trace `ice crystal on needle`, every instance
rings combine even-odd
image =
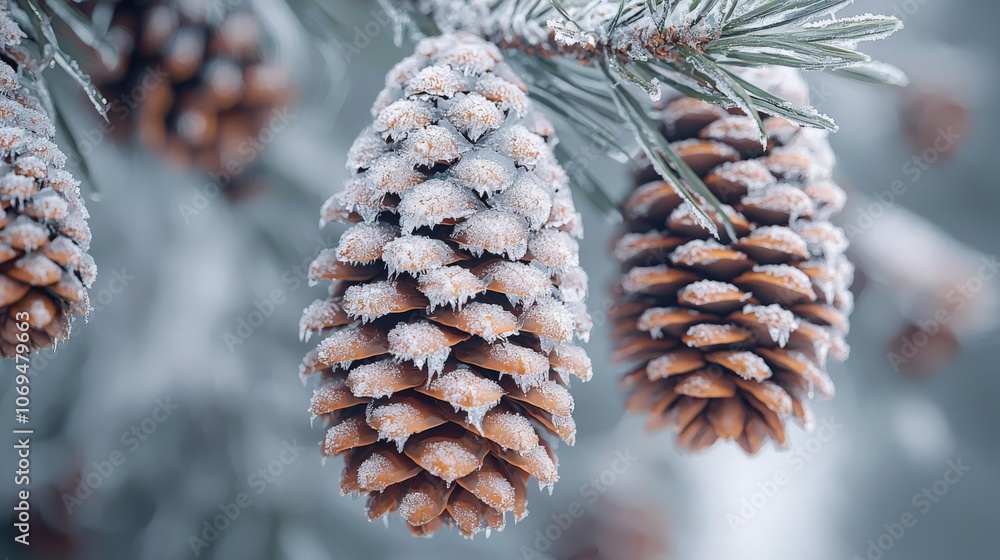
[[[353,145],[347,159],[353,177],[323,205],[322,220],[354,222],[334,249],[324,250],[310,268],[310,279],[333,281],[329,297],[308,307],[300,324],[304,338],[317,331],[331,331],[300,368],[303,375],[320,377],[324,389],[312,412],[329,425],[322,448],[324,456],[343,455],[346,467],[341,489],[370,495],[369,516],[398,512],[415,534],[427,535],[448,523],[468,537],[488,529],[503,530],[505,513],[527,514],[525,486],[530,476],[549,487],[559,478],[546,435],[571,443],[575,438],[573,402],[566,387],[571,377],[587,380],[593,374],[590,359],[576,341],[587,339],[592,323],[584,305],[588,278],[579,266],[580,219],[569,192],[567,175],[552,155],[554,129],[548,119],[536,112],[521,81],[502,60],[499,49],[467,35],[448,35],[419,42],[415,54],[393,67],[373,107],[374,122]]]

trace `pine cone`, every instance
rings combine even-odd
[[[71,314],[87,314],[90,305],[87,290],[97,274],[93,260],[86,252],[92,235],[86,223],[87,213],[79,193],[79,182],[63,168],[67,159],[54,142],[55,128],[39,104],[22,85],[22,66],[38,67],[28,50],[21,46],[22,33],[5,5],[0,8],[0,39],[4,48],[0,61],[0,225],[0,356],[5,358],[24,353],[20,345],[26,345],[31,351],[51,347],[55,341],[69,337]]]
[[[115,125],[123,118],[146,147],[183,166],[193,166],[211,172],[238,176],[249,167],[267,139],[260,134],[290,95],[289,77],[284,69],[263,61],[261,24],[249,8],[215,5],[211,2],[172,0],[116,0],[109,35],[120,56],[91,71],[95,82],[111,103],[109,117]],[[95,10],[98,0],[85,0],[85,8]]]
[[[848,351],[844,338],[853,301],[849,289],[854,269],[843,255],[848,243],[844,233],[827,220],[844,206],[845,193],[831,179],[834,157],[823,132],[799,127],[780,117],[767,117],[768,147],[763,150],[752,118],[690,97],[671,100],[661,112],[664,136],[720,200],[739,237],[733,242],[714,241],[678,194],[648,167],[636,172],[635,188],[622,207],[627,229],[613,249],[624,273],[617,289],[621,301],[615,312],[616,360],[638,364],[623,380],[630,391],[628,410],[649,412],[647,428],[654,431],[670,425],[679,435],[679,446],[688,450],[703,450],[719,439],[736,440],[747,453],[755,454],[767,439],[786,445],[785,418],[793,415],[806,429],[812,425],[811,396],[831,397],[835,389],[824,367],[828,356],[844,360]],[[748,71],[747,77],[788,100],[806,103],[807,88],[798,74],[777,69]],[[722,218],[716,213],[712,216],[722,232]]]
[[[341,483],[342,493],[369,493],[368,514],[373,519],[398,510],[415,535],[428,535],[445,524],[456,524],[463,535],[471,536],[485,528],[503,529],[507,511],[519,519],[526,515],[526,487],[531,476],[547,487],[557,481],[556,456],[539,433],[540,427],[570,444],[574,442],[573,400],[567,388],[570,375],[589,380],[592,372],[589,357],[572,339],[589,337],[590,319],[583,304],[588,278],[578,264],[579,214],[575,211],[564,172],[551,154],[553,128],[528,99],[523,85],[503,62],[498,48],[468,34],[421,40],[415,53],[392,69],[374,107],[375,122],[358,137],[347,158],[351,177],[342,192],[330,198],[323,207],[323,221],[359,222],[346,231],[336,249],[326,249],[311,266],[310,278],[334,281],[329,300],[317,301],[304,312],[301,327],[305,339],[315,330],[336,329],[304,360],[302,374],[322,373],[323,384],[313,396],[311,411],[332,424],[321,447],[324,456],[344,454],[346,467]]]

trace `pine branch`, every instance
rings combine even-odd
[[[47,114],[67,140],[65,147],[78,163],[79,171],[95,193],[98,189],[78,142],[64,115],[57,96],[51,95],[45,70],[56,65],[81,88],[99,115],[106,120],[108,107],[107,101],[92,83],[88,75],[84,73],[75,59],[62,50],[60,40],[65,41],[68,37],[60,35],[53,26],[55,19],[63,24],[58,30],[69,32],[73,39],[96,50],[103,56],[114,57],[115,49],[107,39],[106,33],[98,29],[73,6],[65,0],[15,0],[3,3],[3,8],[20,28],[22,34],[16,46],[9,46],[8,56],[16,63],[18,71],[27,78],[24,84],[38,99]]]
[[[628,124],[638,144],[648,153],[652,139],[643,135],[641,108],[624,102],[617,89],[623,82],[643,89],[654,101],[659,99],[663,83],[689,96],[743,111],[757,122],[762,143],[767,141],[761,114],[781,116],[803,126],[837,130],[834,122],[811,107],[803,107],[777,97],[741,78],[739,67],[781,66],[824,71],[864,81],[903,84],[906,78],[892,66],[875,62],[855,48],[858,43],[886,38],[903,26],[896,17],[867,15],[836,19],[835,14],[854,0],[630,0],[583,2],[550,0],[403,0],[400,9],[411,22],[419,18],[431,23],[436,31],[466,31],[533,59],[573,60],[585,68],[602,69],[605,80],[603,105],[617,107],[619,122]],[[573,114],[593,112],[572,93],[576,77],[563,71],[562,66],[552,65],[538,79],[547,84],[563,81],[558,88],[543,87],[539,90],[555,94],[551,104],[580,131],[593,135],[593,119],[573,118]],[[687,201],[702,197],[709,206],[693,204],[703,221],[711,223],[706,210],[718,203],[664,141],[661,155],[674,166],[655,166],[661,174]]]

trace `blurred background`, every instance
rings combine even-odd
[[[311,391],[297,377],[298,363],[310,346],[297,339],[299,314],[324,288],[307,286],[306,269],[320,249],[334,245],[342,225],[317,229],[320,205],[346,179],[345,155],[353,139],[371,119],[368,111],[388,69],[412,48],[394,46],[392,25],[377,2],[338,0],[336,35],[304,28],[280,0],[252,0],[264,16],[259,41],[270,63],[283,70],[283,95],[273,97],[265,128],[250,137],[253,155],[241,161],[241,177],[108,133],[83,98],[69,116],[98,189],[88,189],[94,255],[99,267],[89,322],[76,321],[73,338],[33,359],[32,545],[29,552],[4,537],[0,555],[11,558],[180,559],[542,558],[671,559],[871,559],[992,558],[1000,501],[1000,451],[995,426],[1000,424],[997,321],[1000,188],[995,167],[1000,40],[992,27],[1000,7],[977,0],[863,0],[853,11],[894,14],[906,23],[905,31],[869,49],[872,55],[906,69],[913,83],[906,89],[874,87],[808,74],[814,103],[842,126],[831,139],[839,159],[839,179],[853,198],[841,217],[859,269],[848,362],[830,365],[838,397],[817,405],[818,429],[809,435],[793,428],[791,450],[748,458],[735,446],[718,445],[698,456],[679,456],[668,433],[644,435],[641,419],[625,418],[610,355],[608,289],[617,271],[607,252],[617,228],[579,193],[574,197],[584,216],[583,266],[590,274],[594,380],[573,386],[579,432],[576,447],[559,447],[561,481],[552,494],[530,493],[531,516],[501,533],[468,541],[445,530],[429,540],[411,538],[396,516],[385,526],[365,520],[363,500],[339,496],[340,460],[321,464],[317,444],[324,431],[306,413]],[[627,169],[600,157],[589,168],[615,197],[627,192]],[[222,531],[205,530],[243,494],[250,499]],[[13,410],[12,365],[0,383],[0,410]],[[13,503],[11,478],[2,477],[0,503]],[[248,0],[229,0],[224,6],[239,11]],[[112,113],[112,127],[128,125]],[[563,135],[572,150],[580,139]]]

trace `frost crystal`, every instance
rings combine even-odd
[[[538,268],[526,264],[506,261],[497,261],[482,269],[484,280],[492,286],[502,287],[502,291],[513,305],[523,304],[530,305],[543,296],[550,294],[553,286],[547,274]]]
[[[417,275],[423,272],[439,268],[456,259],[454,251],[443,241],[421,236],[402,236],[384,245],[382,255],[382,259],[386,265],[390,276],[393,277],[404,272],[413,275]]]
[[[418,71],[407,83],[407,90],[409,94],[419,97],[437,97],[450,98],[463,89],[464,78],[460,73],[446,66],[430,66]]]
[[[410,133],[405,143],[405,150],[416,162],[429,168],[438,163],[450,163],[456,160],[464,153],[468,151],[470,147],[467,142],[454,132],[443,126],[431,125]]]
[[[701,131],[701,137],[706,139],[715,140],[727,143],[731,141],[758,141],[760,134],[759,129],[755,121],[749,117],[743,116],[727,116],[712,122]]]
[[[378,114],[373,127],[375,131],[381,133],[385,138],[397,141],[402,139],[411,131],[430,125],[433,119],[433,114],[429,104],[413,100],[398,100],[387,107]]]
[[[348,287],[343,296],[343,309],[350,316],[354,318],[361,318],[364,323],[372,321],[379,317],[386,315],[392,312],[400,295],[399,288],[395,281],[381,281],[368,284],[361,284]]]
[[[431,179],[406,191],[397,208],[402,229],[408,233],[419,227],[438,225],[449,219],[454,220],[468,217],[475,213],[479,205],[479,200],[467,189],[458,186],[450,181],[438,179]]]
[[[772,374],[771,369],[761,357],[749,351],[740,351],[738,352],[731,352],[726,355],[727,367],[745,379],[758,381],[769,378]]]
[[[747,238],[756,242],[756,245],[778,251],[791,254],[807,254],[807,248],[806,242],[801,236],[785,226],[764,226],[758,228],[749,234]]]
[[[811,289],[811,282],[808,276],[800,270],[794,267],[783,264],[777,265],[758,265],[753,267],[753,271],[763,273],[781,280],[783,284],[794,290],[799,292],[808,293]]]
[[[471,466],[478,465],[479,461],[478,457],[457,442],[448,440],[441,440],[427,443],[422,447],[420,455],[422,465],[432,474],[450,483],[467,474],[467,469]]]
[[[678,294],[678,298],[697,306],[706,305],[719,301],[727,294],[736,294],[740,293],[740,289],[731,284],[724,282],[708,280],[702,280],[685,286]],[[751,294],[745,293],[740,300],[743,301],[750,298]]]
[[[802,216],[809,216],[813,214],[814,208],[812,200],[800,189],[788,184],[776,184],[764,189],[750,193],[742,199],[742,203],[749,206],[789,214],[789,221],[793,222]]]
[[[363,176],[368,186],[375,191],[382,193],[401,193],[407,189],[425,180],[424,175],[415,170],[409,160],[397,154],[388,154],[377,159]]]
[[[434,511],[437,505],[432,497],[423,492],[417,491],[409,491],[400,499],[398,507],[398,512],[404,519],[409,520],[420,512]]]
[[[809,252],[814,256],[832,259],[844,253],[849,246],[849,242],[843,230],[826,221],[818,221],[816,222],[801,222],[795,225],[795,229],[808,246]]]
[[[573,411],[575,407],[575,403],[571,394],[565,387],[554,381],[548,381],[532,389],[532,393],[540,395],[546,403],[543,408],[547,411],[555,415],[564,416],[569,416]]]
[[[548,146],[542,137],[529,131],[522,125],[513,125],[498,132],[490,140],[495,143],[498,151],[513,160],[520,167],[532,168],[545,159],[552,157]]]
[[[424,60],[422,57],[413,55],[405,58],[392,67],[386,75],[385,83],[386,87],[400,87],[407,81],[414,77],[420,69],[424,67]]]
[[[299,323],[299,336],[300,340],[307,342],[311,337],[313,333],[320,329],[325,325],[331,324],[341,309],[336,304],[330,301],[316,300],[305,309]]]
[[[361,223],[353,226],[344,233],[336,249],[336,256],[338,261],[356,265],[361,264],[368,264],[381,258],[382,249],[389,242],[399,235],[398,229],[390,224],[373,224]]]
[[[714,169],[712,174],[725,181],[744,186],[748,192],[758,191],[776,182],[775,178],[763,163],[756,159],[728,162]]]
[[[413,433],[412,429],[422,421],[423,417],[419,410],[408,404],[400,402],[401,403],[392,403],[370,408],[366,414],[366,420],[369,425],[377,428],[380,440],[388,440],[395,443],[398,452],[402,452],[407,439]]]
[[[480,256],[485,252],[506,256],[512,259],[519,259],[523,257],[528,247],[527,237],[528,233],[528,225],[523,218],[512,213],[496,209],[490,209],[476,214],[455,227],[453,237],[463,248],[468,250],[476,256]]]
[[[322,342],[319,347],[320,357],[323,362],[337,367],[348,368],[353,361],[352,357],[356,355],[358,350],[376,346],[378,343],[376,331],[352,328],[345,328],[332,334]],[[349,359],[335,359],[346,357]]]
[[[670,257],[672,262],[676,264],[682,264],[687,266],[706,265],[716,262],[717,259],[709,257],[710,252],[726,248],[715,240],[693,240],[674,250]]]
[[[379,481],[393,471],[395,467],[391,461],[380,453],[372,453],[358,468],[357,476],[359,487],[364,490],[384,490],[388,485]]]
[[[505,338],[517,334],[517,330],[496,332],[494,327],[507,324],[516,323],[517,319],[509,312],[499,305],[476,302],[472,302],[461,311],[461,318],[466,324],[468,332],[482,338],[491,343],[500,338]]]
[[[622,286],[625,291],[629,293],[636,293],[647,287],[652,280],[657,276],[667,272],[671,269],[666,265],[658,265],[649,267],[633,267],[622,279]]]
[[[524,115],[528,109],[528,97],[522,90],[512,83],[498,76],[488,76],[478,81],[476,85],[476,91],[487,99],[497,104],[502,110],[512,110],[519,115]]]
[[[547,228],[532,234],[527,246],[536,260],[547,267],[556,270],[562,270],[579,265],[579,245],[569,234],[563,231]]]
[[[690,340],[686,343],[690,347],[700,347],[711,346],[718,343],[719,339],[732,331],[740,329],[729,325],[703,324],[699,324],[691,327],[687,330],[686,335]]]
[[[402,381],[403,368],[393,360],[386,359],[368,364],[361,365],[351,370],[347,378],[347,383],[354,395],[358,397],[381,398],[393,395],[396,384]]]
[[[450,168],[449,172],[453,180],[459,184],[473,190],[481,195],[490,193],[501,192],[508,188],[512,182],[514,173],[513,162],[489,152],[478,151],[468,155]]]
[[[466,75],[479,74],[493,70],[500,58],[499,53],[493,45],[477,45],[459,44],[436,56],[436,62],[448,65]]]
[[[491,346],[491,355],[506,366],[504,370],[499,372],[501,377],[506,374],[511,376],[521,390],[526,391],[548,380],[549,361],[545,356],[527,348],[509,343],[499,343]]]
[[[488,131],[497,129],[503,122],[504,117],[495,104],[481,95],[473,93],[460,97],[448,108],[446,114],[450,123],[470,140],[475,141]]]
[[[555,276],[555,280],[562,300],[568,303],[584,302],[587,294],[589,278],[583,268],[576,266],[574,267],[568,267],[558,272]]]
[[[748,304],[743,309],[743,313],[747,315],[753,314],[759,324],[765,326],[771,339],[781,347],[786,345],[792,332],[798,328],[799,324],[794,313],[783,308],[779,305],[773,304],[766,306],[752,305]]]
[[[525,173],[520,175],[511,188],[490,198],[488,202],[494,208],[509,210],[527,219],[530,229],[537,230],[548,220],[552,208],[553,200],[551,189],[542,184],[533,174]]]
[[[384,141],[377,136],[366,130],[355,140],[348,152],[346,165],[349,171],[355,171],[369,168],[376,160],[386,152],[388,147]]]
[[[421,275],[419,279],[419,289],[429,300],[431,309],[447,305],[459,309],[467,302],[478,294],[486,290],[486,284],[469,270],[454,266],[449,266],[430,271]]]
[[[418,323],[401,323],[395,326],[388,334],[389,351],[396,359],[411,361],[419,368],[423,368],[426,363],[430,380],[444,369],[444,364],[450,353],[450,347],[451,343],[448,337],[438,326],[426,321],[422,321]]]
[[[576,324],[575,318],[563,303],[553,298],[547,298],[536,303],[524,311],[521,316],[522,324],[535,323],[538,327],[536,334],[540,337],[543,351],[549,351],[558,342],[568,342],[572,340]]]
[[[540,445],[530,450],[521,453],[521,457],[528,462],[528,470],[539,479],[540,488],[551,488],[558,481],[557,468],[554,462],[544,447]]]
[[[453,371],[441,375],[430,383],[428,388],[442,393],[443,399],[454,407],[456,411],[466,411],[467,422],[478,429],[482,430],[482,421],[486,413],[500,402],[503,392],[502,388],[495,382],[489,379],[476,375],[468,367],[459,367]],[[485,398],[496,394],[495,398]]]

